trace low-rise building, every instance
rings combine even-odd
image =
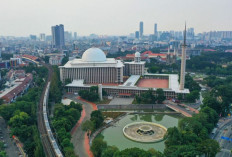
[[[6,86],[6,88],[4,90],[0,91],[0,98],[4,100],[5,103],[9,103],[14,102],[16,98],[24,94],[28,89],[33,79],[33,75],[29,73],[27,74],[25,74],[25,72],[21,70],[16,70],[18,71],[10,71],[9,74],[10,72],[9,76],[11,76],[10,81],[5,84]]]
[[[49,59],[49,64],[54,65],[61,65],[63,57],[64,56],[51,56]]]

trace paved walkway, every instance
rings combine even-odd
[[[119,98],[115,97],[110,101],[109,105],[117,105],[115,104],[127,105],[132,104],[132,103],[134,99],[135,98]]]
[[[86,133],[82,130],[81,125],[85,121],[90,119],[90,115],[92,111],[97,109],[97,108],[96,104],[92,103],[89,103],[89,102],[82,99],[78,97],[78,98],[72,95],[70,95],[66,96],[70,99],[71,99],[76,102],[83,104],[83,109],[82,114],[80,119],[71,131],[72,138],[71,141],[73,143],[74,147],[75,154],[76,154],[80,157],[93,157],[93,155],[91,151],[90,150],[89,141]]]

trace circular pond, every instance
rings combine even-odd
[[[104,130],[99,134],[97,138],[104,138],[102,139],[108,143],[106,144],[113,146],[113,145],[117,147],[121,150],[128,148],[138,147],[139,148],[146,150],[153,148],[159,151],[163,152],[165,146],[164,144],[165,140],[160,140],[152,143],[150,142],[144,143],[140,141],[140,142],[135,141],[130,139],[125,136],[123,132],[123,128],[129,124],[137,122],[152,122],[163,126],[166,128],[177,126],[178,124],[179,119],[182,118],[180,115],[165,115],[165,113],[163,114],[131,114],[124,117],[110,127]],[[152,129],[146,125],[141,125],[143,126],[139,127],[140,131],[151,131]],[[156,134],[155,130],[153,134]]]

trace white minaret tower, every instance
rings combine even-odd
[[[182,51],[181,64],[181,68],[180,83],[180,90],[184,90],[185,79],[185,75],[186,61],[186,46],[187,48],[186,41],[186,25],[185,23],[184,37],[184,41],[182,45]]]

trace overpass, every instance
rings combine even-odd
[[[31,63],[39,65],[39,62],[37,60],[38,58],[34,56],[28,55],[23,55],[22,58],[23,59]]]

